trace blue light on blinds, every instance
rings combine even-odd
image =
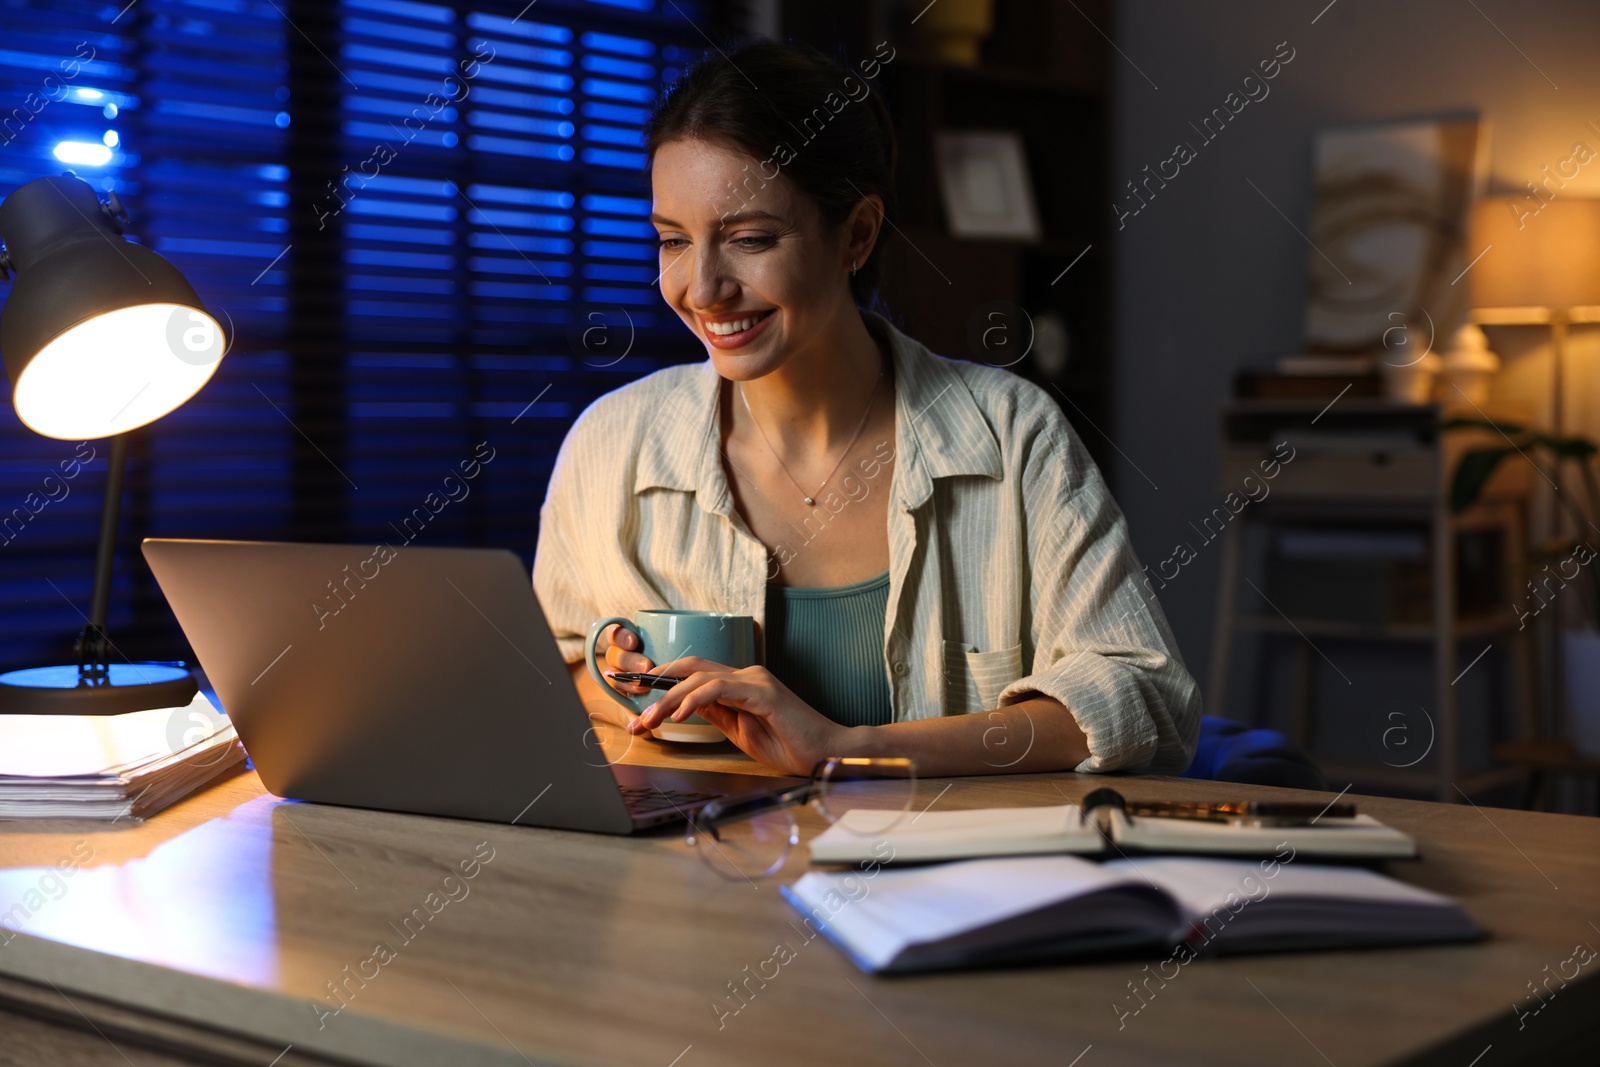
[[[624,259],[653,260],[657,258],[659,253],[654,245],[644,245],[607,241],[585,241],[583,245],[584,254],[600,258],[619,258]]]
[[[455,61],[447,56],[432,55],[425,53],[357,44],[345,44],[341,50],[342,56],[354,63],[375,63],[410,70],[423,70],[432,71],[442,76],[455,73]]]
[[[476,272],[510,274],[520,275],[534,273],[540,273],[548,277],[569,277],[573,269],[570,263],[557,260],[546,260],[538,261],[519,258],[503,258],[484,256],[469,257],[468,263],[469,269]],[[654,277],[643,279],[649,281]]]
[[[559,114],[571,114],[574,110],[574,103],[570,98],[520,92],[479,85],[472,94],[478,105],[491,105],[509,109],[545,112]]]
[[[431,47],[449,49],[454,45],[454,35],[449,33],[397,25],[373,19],[350,17],[345,20],[344,28],[347,32],[397,40]]]
[[[345,210],[358,215],[379,215],[400,218],[414,218],[440,222],[453,222],[457,214],[454,206],[421,204],[399,201],[389,201],[372,197],[361,197],[351,201]]]
[[[522,204],[544,207],[571,208],[575,202],[575,197],[569,192],[523,187],[500,186],[483,184],[474,184],[468,187],[468,196],[474,200]]]
[[[440,246],[455,244],[455,234],[447,230],[433,230],[390,227],[366,224],[350,224],[345,227],[346,237],[355,240],[374,240],[392,242],[410,242]]]
[[[647,80],[655,76],[655,67],[651,64],[602,55],[592,54],[584,57],[582,64],[583,70],[606,75]]]
[[[437,5],[414,2],[410,0],[344,0],[343,7],[359,10],[368,10],[391,16],[398,16],[414,21],[445,23],[455,22],[456,14],[451,8]]]
[[[563,144],[559,145],[474,134],[467,139],[469,150],[539,158],[565,162],[574,159],[575,153],[571,146]]]
[[[604,236],[628,236],[649,239],[655,236],[654,228],[647,223],[605,218],[589,218],[584,220],[582,232]]]
[[[583,197],[583,208],[588,211],[630,215],[647,216],[650,211],[651,203],[648,199],[623,197],[600,194],[593,194]]]
[[[649,57],[654,55],[656,50],[655,45],[650,41],[591,31],[583,34],[580,40],[584,47],[598,51],[610,52],[639,57]]]
[[[496,15],[475,12],[467,16],[466,23],[470,27],[504,36],[513,36],[562,44],[571,43],[574,33],[568,28],[518,18],[514,19]]]
[[[591,101],[584,103],[581,113],[584,117],[642,127],[648,119],[650,113],[648,109],[616,104]]]
[[[508,248],[514,251],[567,255],[573,251],[574,243],[566,239],[488,232],[475,232],[468,235],[468,245],[477,248],[503,250]]]
[[[499,228],[520,228],[550,230],[561,232],[572,230],[575,222],[570,215],[562,215],[514,211],[509,209],[480,209],[469,212],[468,220],[473,223]]]
[[[604,263],[591,263],[584,267],[584,278],[607,281],[626,281],[649,284],[655,281],[655,269],[648,267],[633,267]]]
[[[585,78],[582,83],[582,91],[586,94],[606,99],[621,100],[642,103],[650,103],[655,99],[656,91],[649,86],[596,78]]]
[[[109,147],[100,143],[76,141],[64,141],[56,144],[52,150],[53,155],[59,160],[65,163],[89,166],[103,166],[111,161],[113,153]]]
[[[574,134],[574,125],[569,121],[552,119],[539,116],[530,116],[478,111],[469,116],[469,124],[474,126],[540,135],[547,137],[569,138]]]
[[[696,0],[677,0],[678,12],[648,2],[606,7],[577,0],[506,7],[496,14],[453,3],[454,21],[385,0],[346,0],[338,6],[345,82],[337,120],[351,171],[383,140],[375,129],[406,116],[451,76],[466,90],[445,94],[449,104],[413,139],[352,198],[338,220],[345,252],[345,333],[362,357],[349,363],[345,387],[357,417],[349,429],[346,470],[362,490],[347,497],[351,529],[379,534],[437,487],[436,456],[466,458],[485,437],[516,455],[514,472],[498,460],[487,477],[502,479],[493,494],[475,493],[454,512],[462,523],[473,508],[484,508],[486,529],[532,531],[547,469],[568,419],[588,402],[578,395],[599,371],[572,352],[572,330],[594,309],[658,347],[684,338],[675,316],[658,314],[655,233],[644,221],[650,202],[641,131],[665,82],[663,70],[703,47],[691,21],[703,12]],[[632,374],[654,366],[639,346],[627,367]],[[396,177],[415,184],[408,189],[382,183]]]
[[[642,131],[630,128],[590,124],[583,128],[582,135],[585,140],[607,144],[643,147],[644,138]]]
[[[497,63],[502,57],[544,66],[565,67],[572,65],[573,55],[569,50],[520,44],[499,40],[492,42],[480,37],[474,37],[467,42],[468,48],[476,54],[486,54],[488,47],[493,47]]]
[[[646,155],[641,152],[626,152],[612,149],[586,148],[582,153],[582,160],[586,163],[601,166],[638,170],[643,168],[647,162]]]

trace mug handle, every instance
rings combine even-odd
[[[614,623],[618,623],[633,629],[631,621],[624,617],[613,616],[597,620],[589,629],[585,649],[585,654],[588,671],[604,692],[619,703],[632,715],[641,714],[638,706],[630,699],[617,691],[602,674],[595,653],[595,644],[601,632],[608,626]]]

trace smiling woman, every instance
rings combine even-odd
[[[1197,736],[1200,702],[1158,606],[1145,598],[1122,516],[1076,435],[1047,393],[1005,370],[937,357],[872,310],[886,218],[892,214],[896,148],[888,111],[868,83],[893,51],[861,65],[861,78],[808,50],[766,41],[703,61],[670,90],[647,128],[663,298],[707,350],[704,363],[666,368],[598,399],[579,417],[562,446],[542,511],[533,585],[589,707],[611,709],[582,664],[591,619],[646,608],[698,609],[754,616],[761,665],[739,668],[686,654],[659,669],[684,679],[625,727],[636,734],[698,713],[754,758],[791,773],[808,773],[819,757],[873,753],[912,757],[924,774],[1136,768],[1172,772],[1187,766]],[[655,670],[633,631],[613,625],[599,637],[612,670]],[[885,491],[853,492],[855,473],[889,471]]]

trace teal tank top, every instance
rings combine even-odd
[[[775,676],[812,707],[834,721],[847,726],[880,725],[892,722],[892,705],[882,656],[890,575],[887,570],[879,576],[856,583],[832,587],[793,587],[767,584],[765,623],[766,666]]]

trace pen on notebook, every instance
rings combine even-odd
[[[1322,818],[1341,819],[1353,818],[1357,812],[1353,804],[1330,804],[1260,801],[1214,802],[1129,801],[1113,789],[1101,788],[1085,796],[1081,806],[1084,813],[1101,806],[1119,808],[1129,816],[1189,819],[1207,821],[1234,822],[1250,821],[1265,825],[1311,825]]]

